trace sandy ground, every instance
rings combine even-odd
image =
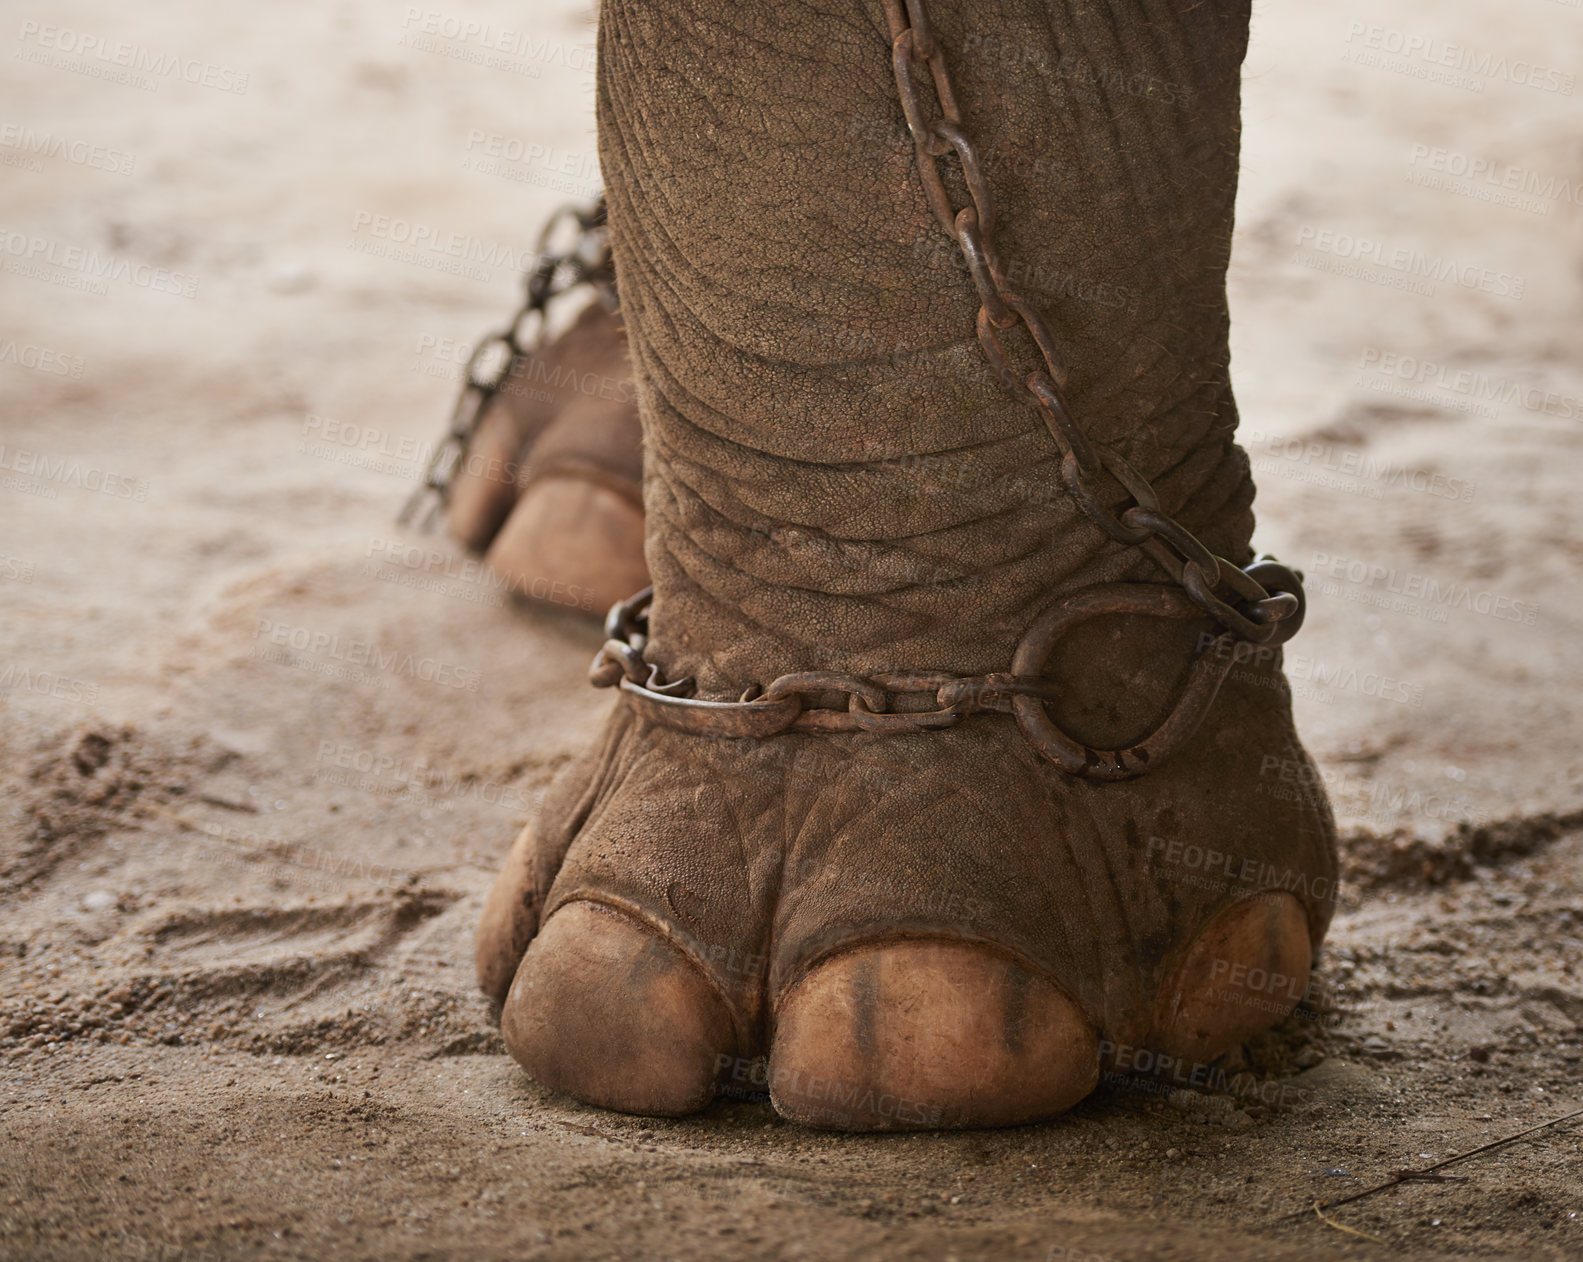
[[[471,978],[470,938],[493,868],[555,769],[594,732],[608,700],[583,684],[595,628],[504,604],[439,541],[397,531],[391,519],[447,409],[459,351],[514,304],[516,264],[547,210],[594,187],[591,22],[581,5],[480,3],[445,11],[372,0],[251,10],[184,0],[133,9],[67,1],[7,15],[0,129],[0,900],[0,1255],[38,1257],[1052,1258],[1583,1257],[1580,1131],[1562,1126],[1452,1169],[1464,1182],[1416,1182],[1318,1218],[1305,1208],[1583,1106],[1583,757],[1579,757],[1583,531],[1576,492],[1582,411],[1583,145],[1573,74],[1583,74],[1583,12],[1573,0],[1392,0],[1260,8],[1247,73],[1246,159],[1233,285],[1237,383],[1261,484],[1261,540],[1311,575],[1311,619],[1289,658],[1302,723],[1344,821],[1348,876],[1319,986],[1293,1020],[1220,1068],[1204,1093],[1130,1073],[1057,1124],[998,1133],[850,1138],[800,1131],[748,1096],[681,1123],[594,1112],[538,1089],[506,1057]],[[486,22],[505,52],[443,33],[463,16]],[[1267,791],[1299,790],[1272,766]]]

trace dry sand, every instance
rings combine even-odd
[[[499,603],[439,541],[398,532],[391,519],[448,407],[456,352],[514,304],[514,261],[549,208],[594,186],[591,22],[581,6],[480,3],[442,12],[524,34],[509,53],[422,32],[425,9],[364,0],[250,10],[185,1],[133,9],[67,1],[5,19],[0,328],[0,899],[0,1255],[34,1257],[1264,1258],[1377,1256],[1442,1257],[1583,1256],[1579,1130],[1564,1126],[1332,1215],[1279,1218],[1583,1105],[1583,761],[1578,754],[1583,548],[1577,481],[1581,424],[1583,11],[1574,0],[1396,0],[1260,8],[1247,69],[1246,158],[1233,284],[1236,378],[1261,484],[1261,541],[1310,572],[1311,620],[1289,656],[1301,722],[1344,820],[1348,881],[1312,1004],[1247,1053],[1237,1092],[1162,1094],[1140,1078],[1111,1084],[1058,1124],[994,1133],[847,1138],[787,1126],[751,1097],[680,1123],[606,1115],[541,1091],[506,1058],[470,971],[471,933],[494,866],[556,768],[592,734],[609,700],[583,684],[595,628]],[[442,249],[399,247],[386,219],[422,225],[476,260],[452,275]],[[1414,277],[1412,250],[1441,272]]]

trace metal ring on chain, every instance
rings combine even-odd
[[[1195,731],[1205,717],[1232,663],[1235,637],[1223,632],[1208,643],[1193,664],[1187,685],[1166,719],[1146,736],[1124,748],[1096,749],[1072,738],[1053,722],[1038,699],[1026,696],[1015,697],[1013,707],[1021,731],[1039,753],[1075,776],[1110,781],[1133,778],[1158,765]],[[1203,614],[1184,593],[1161,585],[1113,584],[1094,588],[1051,605],[1028,629],[1013,661],[1013,674],[1039,675],[1058,641],[1081,622],[1113,613],[1176,619],[1200,618]]]

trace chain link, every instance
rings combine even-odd
[[[1044,706],[1059,699],[1059,687],[1040,673],[1055,644],[1077,624],[1103,615],[1126,614],[1175,619],[1194,618],[1199,613],[1185,594],[1160,585],[1125,583],[1095,587],[1046,609],[1024,638],[1011,671],[968,676],[936,671],[887,672],[866,677],[839,671],[807,671],[780,676],[765,689],[750,688],[735,702],[697,699],[692,677],[666,683],[658,667],[644,660],[652,587],[613,607],[606,623],[607,640],[590,666],[590,682],[599,687],[617,686],[652,722],[692,733],[729,738],[765,738],[788,732],[903,734],[950,728],[971,714],[1013,714],[1029,743],[1043,756],[1074,775],[1103,780],[1131,779],[1163,761],[1201,722],[1234,660],[1232,634],[1219,634],[1193,664],[1188,682],[1168,716],[1150,735],[1122,749],[1096,749],[1070,737],[1049,718]]]
[[[652,587],[613,607],[605,626],[607,639],[590,668],[590,682],[599,687],[618,686],[641,699],[651,717],[668,725],[724,736],[768,736],[784,731],[850,732],[861,731],[889,733],[931,730],[952,726],[968,715],[980,713],[1012,713],[1016,697],[1056,700],[1056,685],[1036,675],[1020,676],[1004,673],[964,676],[938,671],[885,672],[866,677],[839,671],[806,671],[782,675],[763,689],[751,688],[735,703],[694,699],[695,681],[690,677],[666,684],[658,668],[644,660]],[[931,698],[936,709],[923,708],[906,698]]]
[[[1113,541],[1143,548],[1202,611],[1238,638],[1262,644],[1288,639],[1301,601],[1288,586],[1273,594],[1257,580],[1211,552],[1193,533],[1163,510],[1151,484],[1114,449],[1096,449],[1073,418],[1060,388],[1065,378],[1053,336],[1040,314],[1007,285],[992,242],[996,213],[976,150],[963,128],[944,53],[928,21],[924,0],[883,0],[892,39],[892,64],[901,105],[914,145],[926,200],[935,218],[958,245],[981,304],[976,327],[981,350],[1001,385],[1014,397],[1036,408],[1062,454],[1061,479],[1086,517]],[[1000,334],[1021,322],[1039,351],[1043,364],[1023,376],[1014,369]],[[939,165],[942,158],[954,151],[972,204],[953,210]],[[1105,506],[1099,475],[1107,471],[1133,501],[1119,514]],[[923,98],[921,68],[927,66],[939,108],[934,117]],[[1233,569],[1246,581],[1230,579]],[[1233,601],[1220,593],[1229,588]]]
[[[429,529],[448,503],[451,486],[487,408],[541,349],[546,334],[549,308],[555,300],[584,286],[591,286],[609,310],[618,309],[606,225],[606,207],[603,195],[586,206],[567,205],[554,213],[542,229],[535,249],[536,267],[523,275],[523,302],[504,328],[483,337],[470,357],[447,430],[431,458],[422,482],[404,504],[397,519],[402,526],[417,520],[420,529]],[[567,223],[575,227],[575,236],[566,249],[551,253],[551,244]]]

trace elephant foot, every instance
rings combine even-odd
[[[703,1107],[748,1059],[767,1056],[764,1084],[781,1115],[810,1126],[853,1131],[1006,1126],[1057,1116],[1095,1088],[1110,1048],[1147,1048],[1173,1062],[1205,1065],[1281,1019],[1303,996],[1312,952],[1324,930],[1335,863],[1327,811],[1259,792],[1267,749],[1304,757],[1269,687],[1231,681],[1197,742],[1143,779],[1110,784],[1076,780],[1037,757],[1007,716],[984,716],[939,733],[716,739],[659,727],[618,703],[601,744],[559,779],[539,823],[524,834],[492,892],[477,945],[480,981],[503,1005],[502,1026],[510,1052],[534,1078],[591,1104],[626,1112],[675,1115]]]
[[[1058,0],[927,6],[962,121],[906,144],[912,98],[883,6],[849,0],[709,3],[603,0],[596,86],[612,254],[642,393],[644,552],[654,588],[641,643],[629,643],[622,668],[691,683],[696,700],[752,700],[782,676],[818,672],[858,718],[894,672],[1007,673],[1054,604],[1114,584],[1161,584],[1168,574],[1134,532],[1192,542],[1200,584],[1251,561],[1253,488],[1229,381],[1225,276],[1234,201],[1245,4],[1090,5]],[[813,1126],[854,1131],[1014,1125],[1054,1116],[1085,1097],[1109,1065],[1210,1062],[1296,1005],[1330,917],[1336,838],[1325,796],[1280,791],[1320,783],[1295,734],[1279,650],[1243,646],[1204,720],[1172,753],[1150,744],[1144,776],[1109,782],[1075,777],[1041,756],[1009,713],[978,713],[935,731],[812,730],[732,739],[666,725],[682,712],[621,692],[596,746],[560,774],[490,893],[477,944],[480,983],[500,1003],[508,1048],[533,1076],[586,1102],[626,1111],[683,1114],[752,1065],[781,1114]],[[1040,707],[1078,749],[1136,752],[1165,719],[1218,625],[1183,614],[1102,613],[1065,628],[1041,665]],[[1095,81],[1077,94],[983,52],[1010,30],[1037,67],[1091,62]],[[985,286],[1005,281],[1040,318],[1021,333],[997,319]],[[1175,87],[1184,110],[1116,88],[1140,73]],[[942,181],[955,221],[931,208],[930,152],[955,148]],[[1102,456],[1102,478],[1086,483],[1069,426]],[[1065,380],[1029,405],[1038,363]]]
[[[596,617],[649,582],[643,556],[643,518],[640,487],[641,435],[624,333],[617,318],[595,302],[535,357],[516,360],[502,390],[486,408],[450,488],[447,517],[449,532],[469,550],[484,554],[485,563],[509,591],[524,600],[568,608]]]

